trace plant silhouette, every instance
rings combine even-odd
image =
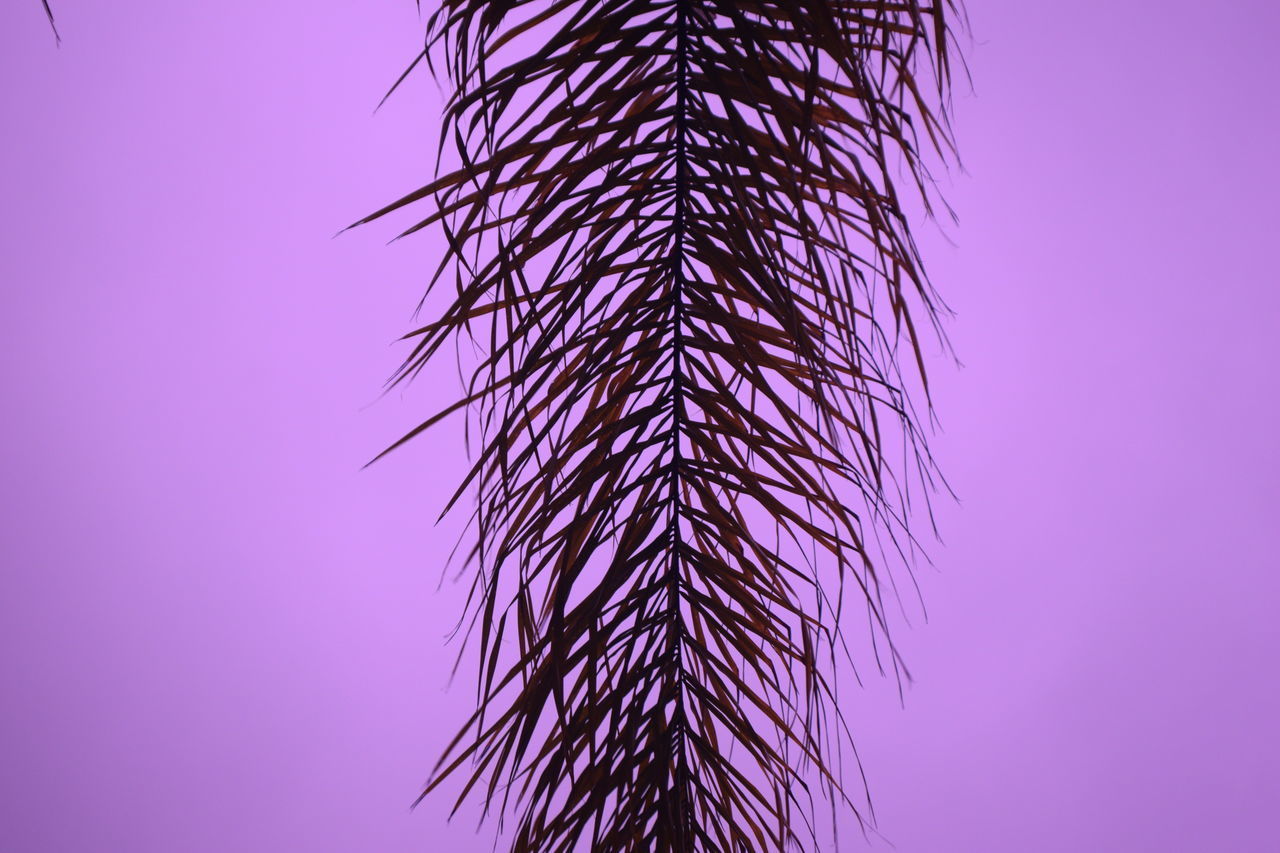
[[[446,235],[449,247],[431,282],[453,281],[455,292],[437,318],[406,335],[413,347],[391,384],[411,380],[445,345],[466,335],[483,349],[459,401],[402,437],[387,453],[453,412],[469,412],[478,439],[472,465],[448,508],[469,494],[477,500],[465,546],[473,582],[467,613],[468,647],[478,652],[477,710],[442,756],[422,796],[454,776],[490,810],[516,815],[509,832],[512,853],[563,851],[778,851],[814,847],[816,793],[866,819],[843,766],[851,744],[835,687],[851,619],[867,624],[876,665],[901,677],[902,664],[888,635],[885,601],[890,563],[908,563],[914,546],[908,522],[911,495],[939,483],[917,413],[928,400],[920,338],[945,312],[923,270],[899,185],[928,208],[934,195],[925,159],[950,156],[947,107],[956,8],[946,2],[862,0],[443,0],[430,16],[421,63],[442,63],[453,84],[440,137],[459,157],[459,167],[360,221],[420,210],[403,235],[432,226]]]

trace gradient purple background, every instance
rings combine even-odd
[[[2,398],[0,701],[0,851],[67,851],[489,851],[470,815],[446,826],[444,798],[407,810],[436,753],[471,705],[465,680],[445,691],[454,651],[442,642],[460,604],[460,587],[435,588],[456,527],[429,525],[462,463],[459,422],[366,472],[359,465],[458,388],[449,364],[405,394],[376,398],[436,250],[430,235],[385,248],[387,226],[331,238],[340,227],[429,175],[438,97],[425,75],[371,119],[372,107],[421,41],[410,1],[56,2],[65,44],[56,50],[36,0],[7,0],[0,11]],[[936,280],[960,316],[950,327],[964,370],[933,359],[943,426],[934,447],[963,504],[937,503],[945,541],[921,576],[931,621],[898,632],[918,680],[900,709],[889,683],[872,685],[851,707],[885,835],[904,853],[1279,851],[1276,519],[1280,290],[1275,262],[1280,114],[1276,3],[970,0],[976,94],[957,97],[965,167],[946,192],[963,219],[952,248],[931,229],[924,239]]]

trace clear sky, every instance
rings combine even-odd
[[[410,0],[58,1],[63,44],[56,48],[37,0],[8,0],[0,10],[0,412],[0,790],[0,849],[49,853],[490,851],[491,831],[475,835],[472,812],[447,825],[444,797],[408,809],[437,752],[472,706],[467,669],[445,690],[456,646],[444,646],[464,589],[438,582],[458,526],[431,524],[463,465],[461,423],[452,423],[366,472],[360,465],[458,390],[448,358],[407,393],[378,398],[439,247],[428,234],[387,247],[391,225],[333,234],[431,174],[438,93],[424,74],[373,117],[375,104],[422,42]],[[1280,363],[1280,273],[1275,259],[1280,136],[1280,9],[1272,2],[970,0],[973,87],[956,90],[957,129],[965,169],[942,182],[961,223],[920,231],[935,282],[958,315],[948,326],[963,369],[937,354],[931,362],[941,429],[933,447],[961,502],[936,502],[943,540],[919,575],[930,618],[897,632],[917,679],[901,708],[890,683],[846,695],[884,834],[900,853],[1266,853],[1280,848],[1273,817],[1280,792],[1276,515],[1280,502],[1276,365]]]

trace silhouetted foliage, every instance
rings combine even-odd
[[[851,598],[870,626],[877,664],[901,674],[884,615],[885,560],[867,538],[885,534],[890,555],[911,552],[906,513],[913,482],[930,488],[935,474],[908,389],[924,385],[919,329],[942,311],[923,271],[896,185],[902,178],[927,205],[931,192],[922,149],[946,154],[951,5],[863,0],[443,0],[430,18],[423,60],[443,60],[454,85],[440,140],[454,142],[461,166],[361,221],[429,205],[406,233],[440,227],[450,246],[432,281],[452,278],[456,293],[439,318],[405,336],[414,346],[392,384],[412,378],[446,343],[467,335],[484,348],[464,396],[393,445],[398,447],[453,411],[471,411],[479,437],[474,464],[451,503],[476,495],[469,555],[475,566],[468,635],[479,645],[478,708],[444,756],[424,794],[465,768],[462,802],[475,789],[489,808],[517,811],[511,851],[766,851],[808,847],[814,837],[812,785],[854,810],[840,756],[848,735],[834,685]]]

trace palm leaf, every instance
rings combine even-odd
[[[361,221],[428,206],[403,233],[438,227],[450,246],[432,282],[452,278],[456,291],[436,320],[406,335],[414,345],[392,384],[412,378],[449,342],[467,334],[484,348],[463,398],[392,445],[398,447],[453,411],[470,410],[480,437],[473,465],[452,502],[472,494],[470,638],[478,649],[477,710],[442,758],[423,796],[457,773],[488,808],[516,815],[511,851],[756,851],[804,848],[814,842],[814,790],[866,816],[853,802],[841,763],[848,734],[835,688],[849,610],[863,613],[881,668],[902,673],[884,613],[885,562],[866,537],[884,533],[900,554],[912,548],[905,512],[912,482],[931,483],[934,475],[909,389],[923,386],[920,334],[943,310],[925,276],[897,184],[929,202],[925,149],[946,153],[951,6],[903,0],[443,0],[431,16],[423,60],[443,59],[454,85],[440,139],[453,142],[460,166]]]
[[[49,22],[55,36],[55,40],[60,43],[60,35],[58,32],[53,12],[49,0],[42,0],[43,7]]]

